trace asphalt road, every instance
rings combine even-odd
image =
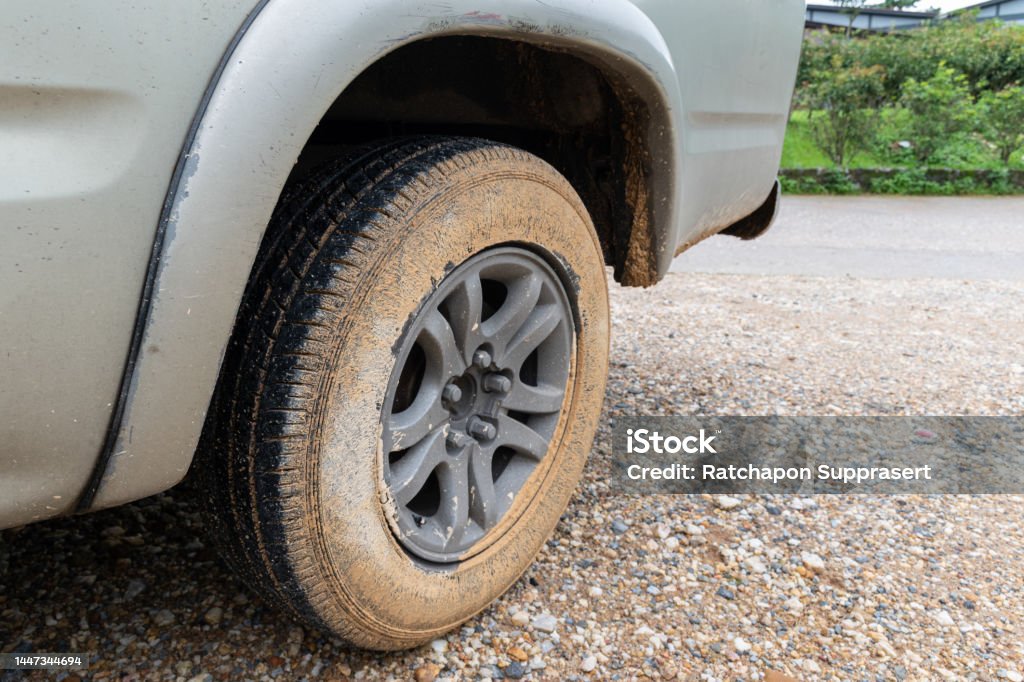
[[[890,279],[931,278],[985,280],[1024,280],[1024,197],[835,197],[785,196],[775,225],[763,236],[748,243],[728,236],[714,236],[679,256],[673,265],[672,272],[866,277]]]

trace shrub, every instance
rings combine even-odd
[[[812,179],[799,177],[795,178],[783,175],[779,179],[782,193],[788,195],[826,194],[827,192],[816,180]]]
[[[820,176],[819,182],[823,190],[831,194],[855,194],[861,192],[861,187],[850,176],[847,172],[837,169],[827,169]]]
[[[789,166],[800,167],[835,165],[842,167],[938,167],[962,171],[1024,168],[1024,25],[1008,25],[995,21],[977,22],[977,12],[968,12],[955,19],[938,21],[919,29],[881,34],[858,33],[852,38],[826,31],[806,34],[798,79],[798,87],[794,105],[807,112],[794,112],[785,150]],[[912,175],[887,179],[889,192],[903,187],[929,193],[978,191],[971,183],[985,184],[981,191],[1021,191],[1017,179],[1008,185],[989,175],[956,176]],[[842,3],[851,12],[864,3],[860,0]],[[821,177],[813,182],[819,188]]]
[[[1024,144],[1024,88],[1015,86],[1006,88],[998,92],[984,92],[979,101],[980,112],[979,126],[982,136],[995,147],[1002,162],[1008,165],[1012,154]]]
[[[863,169],[850,171],[828,170],[799,170],[783,171],[780,178],[784,192],[788,194],[850,194],[864,192],[881,194],[916,195],[938,195],[1019,194],[1024,193],[1024,174],[1004,169],[958,171],[946,169],[909,168],[905,169]]]
[[[787,194],[856,194],[861,192],[862,188],[844,171],[836,169],[825,169],[814,175],[804,175],[793,177],[783,174],[780,178],[782,191]]]
[[[869,184],[869,191],[873,193],[884,194],[917,195],[949,195],[954,193],[953,187],[948,184],[929,180],[924,169],[916,168],[899,171],[889,176],[874,178]]]
[[[932,158],[939,149],[958,134],[970,130],[974,125],[975,111],[966,78],[941,61],[935,72],[928,80],[922,81],[912,78],[904,82],[901,89],[900,105],[911,114],[906,120],[907,133],[914,145],[914,154],[918,161],[925,162]]]
[[[847,159],[858,151],[866,150],[871,146],[877,115],[876,108],[883,92],[884,72],[880,67],[842,67],[840,61],[836,58],[831,69],[815,75],[814,83],[806,92],[805,102],[810,110],[808,121],[811,134],[817,144],[837,166],[844,167]]]
[[[1010,178],[1010,171],[1006,168],[992,170],[989,176],[989,189],[994,194],[1010,194],[1019,193],[1019,188],[1016,188]]]
[[[976,12],[968,12],[956,20],[939,22],[936,26],[925,31],[920,40],[920,57],[932,68],[940,61],[944,61],[950,66],[966,76],[972,93],[976,95],[987,89],[1001,90],[1015,83],[1024,82],[1024,26],[991,21],[976,22]]]
[[[856,39],[847,39],[840,35],[816,31],[805,40],[798,79],[801,89],[813,82],[813,75],[830,67],[834,57],[840,57],[842,67],[879,65],[887,74],[884,99],[891,104],[899,100],[901,84],[911,77],[921,82],[931,77],[941,62],[965,75],[972,94],[976,95],[988,89],[999,90],[1024,81],[1024,25],[1004,25],[997,21],[977,22],[974,13],[966,13],[956,19],[940,21],[918,29],[887,34],[862,34]]]

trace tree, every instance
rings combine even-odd
[[[908,9],[917,4],[920,0],[882,0],[878,4],[873,4],[868,0],[834,0],[835,4],[840,7],[840,12],[847,15],[849,18],[845,36],[850,37],[857,17],[866,9],[875,8],[902,10]]]
[[[1024,88],[1016,85],[997,92],[985,92],[979,100],[980,116],[980,132],[985,139],[995,147],[1003,163],[1008,165],[1011,155],[1024,144]]]
[[[840,12],[848,16],[848,24],[846,30],[846,35],[849,39],[852,33],[853,27],[857,17],[868,7],[868,0],[835,0],[836,4],[840,7]]]
[[[808,121],[811,133],[816,143],[838,167],[845,167],[847,160],[859,151],[869,148],[874,138],[878,113],[877,107],[884,92],[885,71],[878,65],[866,67],[861,66],[843,67],[841,56],[837,55],[832,58],[831,68],[816,72],[805,96],[809,112]]]
[[[918,4],[919,0],[884,0],[876,6],[887,9],[902,10],[909,9]]]
[[[798,83],[802,86],[810,80],[811,74],[827,67],[833,54],[842,54],[846,65],[858,64],[865,65],[880,64],[886,69],[886,99],[894,104],[899,101],[901,84],[910,77],[924,82],[933,75],[940,61],[945,60],[949,66],[966,75],[973,95],[977,96],[987,90],[998,90],[1018,84],[1024,85],[1024,24],[1004,24],[994,21],[977,21],[977,9],[950,19],[936,22],[914,29],[860,36],[857,40],[845,40],[841,33],[830,35],[815,33],[804,40]]]
[[[928,80],[922,82],[911,77],[902,84],[900,104],[910,114],[907,118],[907,131],[913,144],[916,158],[922,163],[927,161],[955,135],[969,130],[973,123],[976,112],[966,77],[942,61]]]

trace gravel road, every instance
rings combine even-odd
[[[447,637],[414,651],[384,656],[346,651],[327,637],[297,626],[249,593],[220,563],[202,539],[200,520],[184,488],[91,516],[42,523],[0,533],[0,639],[5,651],[88,651],[99,657],[85,676],[94,679],[234,680],[351,679],[769,679],[1024,680],[1024,496],[738,496],[623,496],[607,489],[612,422],[622,415],[689,414],[1024,414],[1024,282],[1014,278],[886,277],[756,273],[677,272],[652,291],[613,289],[613,361],[602,428],[579,492],[538,561],[500,601]],[[927,244],[927,224],[916,233]]]

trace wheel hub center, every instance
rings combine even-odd
[[[492,441],[497,435],[497,419],[504,399],[512,389],[515,375],[510,371],[500,368],[494,363],[492,354],[484,347],[474,353],[473,362],[462,375],[450,378],[442,393],[442,404],[451,414],[447,439],[449,446],[459,451],[474,441],[483,443]]]

